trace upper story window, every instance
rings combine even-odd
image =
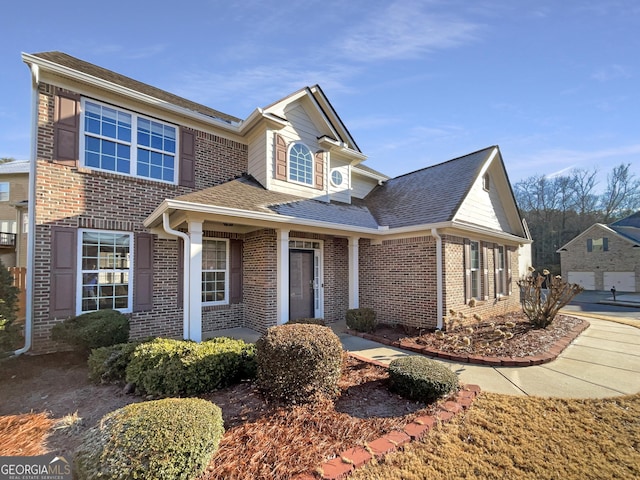
[[[483,188],[485,191],[489,191],[490,189],[490,178],[489,173],[485,173],[483,177]]]
[[[301,143],[294,143],[290,146],[288,158],[288,176],[290,181],[302,183],[308,185],[313,185],[313,157],[309,148],[305,145]]]
[[[335,187],[339,187],[343,184],[344,180],[343,174],[339,171],[339,170],[335,169],[331,172],[331,182]]]
[[[8,182],[0,182],[0,201],[5,202],[5,201],[9,201],[10,197],[10,183]]]
[[[83,117],[83,133],[81,143],[84,166],[97,169],[172,183],[176,183],[176,143],[177,127],[93,101],[83,99],[82,105]]]
[[[602,238],[587,239],[587,252],[604,252],[608,251],[608,237],[600,237]]]

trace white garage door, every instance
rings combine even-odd
[[[568,272],[568,282],[577,284],[581,286],[586,290],[595,290],[595,272]]]
[[[616,290],[620,292],[636,292],[635,279],[635,272],[604,272],[604,289],[609,290],[615,285]]]

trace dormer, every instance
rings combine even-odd
[[[245,123],[250,122],[254,118],[254,125],[243,126],[248,130],[249,156],[248,172],[267,189],[328,202],[335,201],[350,204],[352,192],[352,169],[366,159],[318,85],[307,87],[254,113]]]

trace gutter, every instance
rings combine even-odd
[[[30,157],[28,187],[28,225],[29,231],[27,235],[27,260],[25,322],[24,333],[25,345],[14,352],[15,357],[31,350],[32,344],[33,309],[34,271],[35,263],[34,259],[35,247],[36,221],[36,175],[37,153],[38,113],[39,95],[38,91],[39,81],[39,66],[31,63],[30,68],[32,76],[32,93],[31,106],[32,108]]]
[[[436,239],[436,277],[437,311],[437,329],[443,329],[443,270],[442,265],[443,261],[442,244],[442,239],[437,230],[437,228],[432,228],[431,233]]]
[[[184,267],[183,277],[183,336],[185,340],[188,340],[190,336],[190,258],[190,238],[186,233],[175,230],[170,227],[169,218],[169,214],[165,211],[162,216],[163,224],[163,228],[166,233],[177,236],[183,239],[184,243],[184,259],[183,263]]]

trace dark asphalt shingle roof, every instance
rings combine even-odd
[[[245,176],[210,188],[176,197],[174,200],[220,207],[244,210],[252,212],[282,215],[306,220],[328,222],[360,227],[377,228],[377,223],[366,207],[339,203],[330,203],[267,190],[249,176]]]
[[[640,211],[637,212],[611,224],[608,226],[612,229],[617,233],[635,242],[640,242]]]
[[[496,147],[494,146],[433,166],[391,179],[375,189],[363,200],[379,224],[393,228],[451,221],[479,174],[480,170]]]
[[[76,58],[64,53],[56,51],[42,52],[33,54],[33,56],[61,65],[92,76],[133,90],[210,117],[233,123],[237,123],[241,121],[240,119],[170,93],[160,89],[138,81],[82,60]]]

